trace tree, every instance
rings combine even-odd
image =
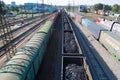
[[[120,13],[120,5],[119,8],[118,12]]]
[[[0,1],[0,14],[3,15],[7,12],[7,7],[3,1]]]
[[[114,4],[116,5],[113,5],[112,10],[114,13],[118,13],[120,9],[120,6],[118,4]]]
[[[112,7],[108,5],[105,5],[104,10],[107,11],[111,11],[112,9]]]
[[[19,12],[19,7],[17,6],[11,6],[11,10],[14,11]]]
[[[103,4],[99,3],[97,4],[96,4],[93,6],[94,10],[99,11],[97,10],[102,10],[103,8]]]

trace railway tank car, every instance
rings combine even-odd
[[[115,57],[116,60],[117,58],[117,61],[120,61],[120,35],[110,31],[102,31],[100,37],[99,41],[100,39],[100,41],[103,45],[110,53],[111,55]]]
[[[100,41],[100,42],[109,52],[113,57],[116,57],[114,58],[118,61],[120,61],[120,33],[115,31],[109,31],[109,29],[105,29],[105,28],[100,26],[88,19],[84,17],[82,17],[80,23],[89,30],[90,30],[95,38]]]
[[[0,80],[34,80],[35,76],[36,75],[42,60],[44,54],[45,48],[46,50],[47,43],[49,39],[51,32],[52,27],[53,29],[52,23],[53,25],[53,22],[49,20],[50,21],[47,21],[43,27],[31,38],[29,42],[24,45],[26,46],[24,46],[17,52],[15,56],[8,61],[0,70]]]
[[[80,23],[89,30],[90,30],[96,39],[100,38],[99,37],[99,33],[100,35],[101,30],[105,30],[103,31],[108,30],[100,26],[94,22],[88,19],[89,18],[82,17],[81,22]]]

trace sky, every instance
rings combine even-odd
[[[55,5],[69,5],[67,4],[74,5],[72,4],[77,5],[93,5],[97,3],[101,3],[110,5],[119,4],[120,6],[120,0],[44,0],[44,3]],[[22,4],[30,2],[38,3],[36,2],[41,3],[42,3],[42,0],[2,0],[7,4],[9,4],[13,1],[15,1],[17,5],[18,4]]]

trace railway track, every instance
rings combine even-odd
[[[8,62],[8,63],[3,66],[0,70],[0,76],[2,76],[1,79],[6,80],[19,80],[17,79],[22,80],[34,80],[39,68],[41,64],[41,62],[43,59],[44,53],[45,51],[50,37],[53,29],[53,22],[56,16],[57,16],[57,12],[56,14],[49,17],[51,18],[47,21],[46,21],[44,25],[39,29],[38,30],[32,38],[23,46],[20,49],[16,54],[16,55],[11,58]]]
[[[93,48],[84,35],[77,27],[68,16],[67,13],[66,15],[69,20],[69,24],[71,24],[74,32],[75,32],[78,42],[82,51],[82,54],[86,57],[90,70],[93,80],[116,80],[115,76],[113,74],[107,66],[105,62],[103,60]]]
[[[15,18],[16,17],[11,18],[7,18],[10,22],[11,25],[20,23],[20,20],[23,19],[25,20],[23,21],[29,21],[27,20],[35,19],[43,15],[38,15],[40,16],[31,17],[27,17],[29,18],[25,17]]]
[[[44,18],[46,16],[50,15],[50,14],[47,14],[43,16],[42,15],[38,17],[34,17],[33,19],[31,18],[30,19],[27,19],[24,21],[24,24],[22,26],[20,22],[20,20],[17,23],[14,22],[13,24],[16,25],[20,26],[16,28],[13,28],[11,31],[12,31],[0,36],[0,38],[3,37],[8,34],[12,32],[14,34],[14,32],[16,32],[19,31],[20,29],[22,29],[26,27],[29,25],[37,21],[39,21],[41,18]],[[10,24],[12,24],[10,23]],[[32,20],[31,20],[32,19]]]
[[[42,23],[50,17],[48,16],[43,19],[38,19],[34,21],[31,21],[28,26],[28,23],[27,26],[16,28],[18,29],[13,30],[13,34],[14,33],[13,35],[16,35],[18,36],[14,36],[14,39],[10,42],[4,46],[1,46],[0,49],[0,56],[2,56],[7,52],[4,52],[4,49],[8,47],[10,44],[10,43],[14,43],[14,45],[17,45],[28,36],[32,33],[34,32],[32,31],[34,31],[39,28],[39,27],[41,24]],[[22,33],[21,31],[19,35],[16,34],[18,34],[18,30],[22,31],[20,30],[23,30],[23,31]],[[27,27],[28,27],[30,27],[25,30],[22,29],[26,28]]]
[[[24,21],[28,21],[32,19],[36,19],[36,18],[41,16],[37,16],[35,17],[31,18],[33,17],[27,18],[19,18],[15,19],[17,18],[11,18],[13,19],[5,17],[5,18],[9,21],[10,25],[13,25],[17,24],[21,22],[21,19],[24,19]],[[1,25],[1,24],[0,23],[0,25]]]
[[[63,30],[62,35],[62,45],[63,43],[62,48],[62,54],[65,55],[81,55],[81,52],[82,54],[79,44],[78,46],[78,41],[76,37],[72,27],[70,26],[72,26],[69,21],[68,17],[63,13],[62,16],[62,27],[63,25],[62,32]]]
[[[69,52],[69,49],[68,52],[69,54],[67,54],[67,59],[68,57],[71,58],[71,55],[74,56],[74,58],[80,58],[80,59],[76,61],[75,59],[75,62],[79,62],[78,64],[81,64],[81,62],[83,67],[83,63],[87,60],[88,66],[89,64],[90,72],[86,70],[88,76],[84,75],[83,79],[81,80],[92,80],[93,77],[93,80],[116,80],[115,76],[114,76],[105,63],[102,59],[97,53],[93,47],[91,45],[87,39],[84,35],[77,27],[72,21],[67,14],[64,14],[64,15],[66,18],[68,25],[72,26],[70,28],[73,30],[66,30],[62,32],[62,36],[63,36],[63,32],[69,31],[67,32],[73,33],[75,41],[79,41],[78,42],[74,44],[78,44],[76,46],[80,47],[80,50],[79,47],[77,52],[75,52],[73,52],[77,50],[76,49],[71,52]],[[38,29],[38,27],[41,23],[45,21],[46,19],[45,20],[41,20],[40,23],[33,25],[31,25],[35,27],[32,27],[28,30],[16,38],[11,41],[14,42],[15,46],[16,45],[19,43],[30,34],[31,34],[32,31],[32,34],[34,30]],[[64,51],[63,47],[64,47],[62,44],[62,50],[61,53],[64,53],[62,52],[67,53],[65,49]],[[66,54],[64,55],[64,54],[60,56],[63,56],[63,61],[66,57]],[[86,69],[87,68],[86,64],[84,64],[84,68]],[[64,44],[64,40],[62,38],[62,43],[63,45]],[[85,58],[86,56],[86,60],[83,59],[83,57],[84,57]],[[64,22],[63,24],[62,22],[62,27],[64,23],[64,27],[65,26]],[[92,78],[90,78],[90,75],[92,75]],[[70,49],[72,46],[69,45]],[[61,38],[67,37],[65,36]],[[75,71],[79,71],[77,70],[75,70]],[[84,72],[85,71],[81,72],[84,73]],[[73,53],[73,55],[71,54],[72,53]],[[78,57],[81,56],[82,56],[82,57]],[[59,21],[61,21],[60,19]],[[70,37],[69,35],[68,37]],[[80,66],[82,65],[78,65]],[[74,69],[73,71],[74,73]],[[63,31],[63,28],[62,29]],[[75,73],[76,75],[76,72]],[[64,76],[65,78],[65,75]]]

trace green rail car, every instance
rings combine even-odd
[[[108,31],[102,31],[100,37],[100,41],[103,45],[110,53],[111,55],[115,57],[116,60],[117,58],[117,61],[120,61],[120,38],[118,33],[118,35],[112,32]]]
[[[43,27],[31,38],[29,42],[25,44],[26,45],[22,47],[16,54],[16,55],[7,62],[6,65],[3,66],[0,70],[0,80],[34,80],[35,77],[37,73],[43,57],[44,53],[45,50],[48,43],[49,38],[51,33],[51,29],[53,28],[52,23],[54,22],[50,21],[47,21]]]

